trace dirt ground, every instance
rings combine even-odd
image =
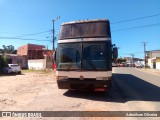
[[[37,72],[25,72],[20,75],[12,75],[0,76],[0,111],[111,111],[115,111],[119,110],[120,111],[124,110],[124,107],[127,110],[136,110],[138,107],[137,108],[131,105],[134,104],[141,104],[141,102],[131,101],[124,103],[120,100],[124,101],[117,89],[116,86],[112,87],[113,89],[111,94],[101,95],[93,93],[89,93],[85,92],[81,93],[71,92],[67,90],[62,90],[58,89],[55,78],[55,72],[53,71],[46,72],[41,71]],[[78,118],[81,120],[97,120],[98,118]],[[15,120],[19,119],[22,120],[25,118],[18,118],[14,119],[8,118],[2,118],[5,120]],[[118,118],[118,119],[119,120],[123,120],[127,119],[128,120],[128,118]],[[65,119],[69,120],[71,119],[73,120],[77,118],[65,118]],[[37,119],[40,120],[46,120],[46,118],[39,118]],[[36,118],[26,118],[24,119],[30,120]],[[100,120],[104,120],[107,118],[99,118]],[[64,118],[54,118],[60,120],[59,119],[63,120]],[[109,120],[117,119],[112,117]],[[134,118],[130,118],[130,120],[134,120]],[[47,118],[52,120],[53,118],[48,118]]]
[[[49,92],[53,86],[51,85],[55,82],[56,82],[54,78],[54,72],[52,71],[47,73],[41,72],[32,72],[22,73],[21,75],[17,75],[13,74],[8,76],[0,76],[0,95],[1,93],[0,100],[0,111],[18,110],[24,110],[25,107],[25,110],[36,110],[36,108],[33,109],[30,105],[29,105],[31,101],[33,102],[37,97],[41,96],[47,92]],[[42,110],[44,110],[43,108]]]

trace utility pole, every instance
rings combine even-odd
[[[55,44],[54,46],[56,38],[54,35],[55,33],[54,26],[54,22],[58,20],[59,18],[60,20],[60,16],[56,17],[58,18],[52,20],[53,26],[52,34],[53,34],[52,42],[53,44],[53,52],[55,49]]]
[[[146,67],[146,48],[147,42],[140,42],[143,43],[144,49],[144,61],[145,59],[144,63],[145,61],[144,67]]]
[[[134,64],[134,54],[130,54],[132,57],[132,64]]]

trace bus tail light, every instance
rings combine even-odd
[[[106,88],[95,88],[94,91],[106,91]]]

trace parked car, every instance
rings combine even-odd
[[[112,67],[117,67],[119,66],[115,63],[112,63]]]
[[[140,63],[136,63],[135,66],[136,68],[140,68],[144,67],[143,64]]]
[[[3,73],[9,74],[12,73],[20,73],[21,75],[21,69],[19,65],[17,64],[8,64],[6,68],[5,66],[3,69]]]
[[[126,66],[122,63],[118,64],[118,67],[124,67]]]
[[[130,67],[135,67],[135,64],[131,63],[127,63],[127,65],[125,66]]]

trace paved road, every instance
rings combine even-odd
[[[137,104],[134,105],[137,105],[138,103],[137,110],[151,110],[149,111],[155,110],[160,111],[160,76],[154,75],[150,73],[147,73],[135,68],[114,68],[113,71],[114,74],[113,75],[115,84],[118,88],[119,89],[121,94],[125,101],[125,102],[136,101],[137,101]]]

